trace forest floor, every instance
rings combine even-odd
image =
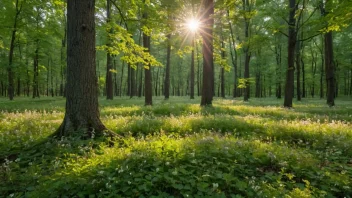
[[[112,146],[109,140],[102,138],[82,140],[76,137],[66,137],[56,140],[49,137],[59,126],[62,121],[64,113],[64,98],[44,98],[38,99],[17,98],[11,102],[4,98],[0,99],[0,197],[345,197],[352,197],[352,98],[336,100],[337,107],[330,108],[325,105],[325,100],[315,99],[303,99],[303,102],[295,102],[293,110],[281,108],[283,101],[274,98],[264,99],[252,99],[247,104],[240,99],[215,99],[213,107],[200,108],[200,99],[175,98],[165,101],[160,97],[154,99],[154,107],[145,107],[143,99],[116,98],[112,101],[100,100],[102,120],[109,129],[123,136]]]

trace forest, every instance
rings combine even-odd
[[[347,0],[93,0],[0,0],[0,197],[303,197],[352,197],[352,1]]]

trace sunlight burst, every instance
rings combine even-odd
[[[190,31],[195,32],[199,29],[200,25],[200,22],[198,20],[194,19],[190,19],[187,23],[187,25]]]

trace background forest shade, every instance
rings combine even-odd
[[[99,95],[106,95],[106,72],[112,73],[113,95],[118,96],[144,96],[144,60],[147,58],[151,64],[153,95],[158,96],[163,95],[165,79],[165,67],[167,59],[167,46],[171,44],[170,65],[170,95],[183,96],[190,94],[190,82],[191,50],[195,52],[195,95],[201,95],[202,79],[202,42],[201,31],[196,32],[194,48],[192,45],[192,36],[185,23],[192,18],[202,18],[203,9],[199,0],[185,1],[135,1],[111,1],[110,10],[110,17],[108,21],[106,1],[96,1],[97,56],[96,60],[99,89]],[[222,0],[215,3],[214,26],[214,96],[243,96],[244,87],[249,87],[251,97],[266,97],[275,96],[280,98],[284,93],[287,65],[287,35],[288,1],[250,1]],[[66,71],[66,29],[65,2],[41,0],[33,1],[15,0],[17,1],[1,1],[0,32],[0,96],[7,96],[9,81],[9,55],[12,47],[13,53],[11,66],[14,92],[16,96],[25,95],[35,97],[46,95],[56,96],[64,95]],[[331,1],[329,7],[325,6],[329,11],[328,15],[322,16],[322,1],[314,0],[297,1],[296,13],[297,39],[302,41],[294,52],[299,54],[300,70],[295,70],[295,97],[297,97],[297,86],[299,86],[301,97],[326,97],[326,85],[324,63],[324,33],[333,30],[334,58],[336,85],[336,96],[352,95],[352,63],[351,46],[352,38],[350,22],[351,18],[351,1]],[[141,37],[143,31],[151,36],[151,57],[147,54],[136,55],[132,51],[143,52]],[[244,67],[247,54],[250,58],[249,69],[249,78],[244,78]],[[107,50],[112,56],[112,68],[107,68]],[[149,18],[143,20],[141,12],[146,5]],[[10,44],[15,34],[13,45]]]

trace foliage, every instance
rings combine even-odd
[[[114,101],[102,100],[102,120],[108,127],[123,136],[112,142],[106,139],[92,139],[82,140],[75,136],[54,140],[49,137],[62,121],[65,100],[59,98],[34,100],[21,98],[14,102],[0,100],[1,107],[0,146],[1,174],[0,195],[14,197],[55,197],[59,196],[76,197],[144,197],[274,197],[342,197],[352,194],[351,184],[352,130],[351,124],[352,116],[351,102],[347,100],[338,100],[342,107],[326,108],[322,100],[310,100],[303,103],[297,103],[294,110],[288,110],[280,107],[281,100],[251,100],[248,104],[235,100],[216,100],[213,107],[201,108],[196,101],[183,98],[171,98],[167,102],[160,98],[156,98],[154,107],[143,107],[143,100],[122,98]]]

